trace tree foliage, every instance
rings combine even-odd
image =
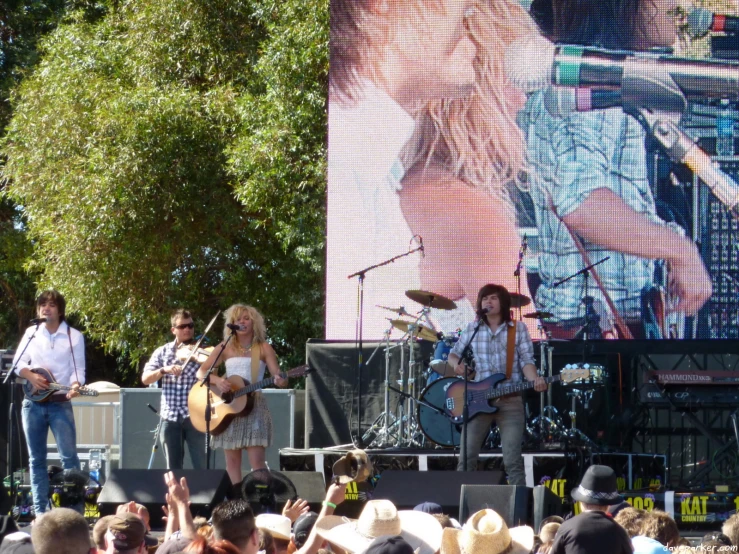
[[[187,305],[203,321],[235,301],[253,303],[265,313],[277,351],[296,360],[302,358],[305,339],[322,334],[325,119],[328,25],[327,0],[291,0],[278,3],[260,0],[132,0],[114,5],[104,17],[92,19],[80,8],[41,43],[42,58],[36,69],[19,87],[5,141],[7,195],[22,207],[33,249],[28,267],[39,274],[40,285],[60,288],[91,336],[135,362],[166,337],[170,310]]]

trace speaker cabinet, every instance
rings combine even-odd
[[[373,495],[373,499],[390,499],[398,509],[412,509],[417,505],[427,501],[436,503],[442,506],[444,513],[453,517],[459,513],[460,492],[462,485],[475,484],[484,484],[491,485],[502,482],[504,475],[502,471],[467,472],[445,471],[410,471],[386,470],[381,475]]]
[[[326,493],[326,488],[324,476],[322,472],[308,471],[281,471],[281,473],[291,480],[297,491],[298,497],[308,502],[312,511],[320,512]]]
[[[529,525],[532,518],[532,489],[524,486],[500,485],[487,485],[465,484],[461,488],[459,511],[459,520],[462,524],[474,513],[483,509],[492,509],[500,515],[509,527],[513,527],[521,525]]]
[[[164,481],[165,470],[125,469],[113,469],[109,475],[98,498],[98,503],[101,516],[114,514],[117,506],[133,500],[145,506],[149,510],[151,528],[156,529],[164,527],[162,507],[165,503],[165,495],[168,489]],[[178,480],[185,476],[190,492],[192,514],[209,517],[212,509],[226,498],[231,488],[231,482],[225,470],[178,470],[173,472]]]

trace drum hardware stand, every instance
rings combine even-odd
[[[390,351],[394,348],[400,346],[402,351],[402,343],[391,346],[390,341],[390,335],[393,328],[392,323],[389,328],[384,332],[385,353],[384,406],[384,411],[375,420],[362,437],[362,442],[372,448],[383,448],[391,445],[390,436],[390,428],[397,420],[396,416],[390,410],[390,401],[389,397],[390,383]],[[383,343],[380,343],[366,362],[369,364]],[[371,442],[370,439],[374,434],[374,438]]]
[[[394,387],[389,386],[390,389],[399,394],[404,401],[409,401],[409,403],[413,403],[424,406],[441,415],[447,416],[446,412],[441,408],[431,404],[423,400],[416,398],[410,394]],[[410,432],[407,447],[418,446],[422,446],[422,442],[425,440],[425,436],[420,444],[416,439],[416,437],[419,433],[419,427],[414,417],[412,426],[409,422],[409,429],[413,430],[412,435]],[[401,421],[397,421],[393,426],[400,425]],[[398,443],[398,447],[405,446]]]
[[[564,435],[572,439],[583,441],[587,445],[591,447],[597,447],[596,443],[585,434],[584,432],[577,428],[577,422],[576,405],[578,400],[583,396],[585,397],[584,406],[588,407],[592,391],[582,391],[578,389],[574,389],[566,394],[571,397],[571,410],[569,414],[571,421],[571,427],[563,433]]]
[[[358,276],[357,310],[356,329],[356,334],[357,338],[356,342],[357,356],[356,376],[357,398],[357,415],[355,435],[355,446],[363,448],[362,439],[361,424],[362,408],[361,404],[362,394],[361,378],[364,372],[365,364],[363,357],[363,339],[362,335],[363,323],[364,281],[367,273],[377,268],[390,264],[397,260],[419,251],[424,252],[423,244],[418,247],[376,264],[372,265],[350,275],[347,278],[351,279]]]

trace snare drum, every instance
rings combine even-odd
[[[576,379],[566,384],[574,388],[582,389],[593,388],[605,385],[608,379],[608,372],[605,366],[597,364],[592,364],[584,363],[582,364],[568,364],[563,368],[566,370],[573,370],[584,369],[589,371],[589,378]]]

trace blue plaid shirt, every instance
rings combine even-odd
[[[471,344],[475,365],[476,373],[474,381],[479,382],[497,373],[506,373],[507,348],[507,327],[516,323],[516,333],[513,365],[510,383],[521,383],[524,379],[522,368],[527,364],[534,364],[534,353],[533,344],[526,326],[523,322],[510,322],[506,325],[501,325],[494,331],[484,322]],[[472,321],[465,329],[456,343],[451,352],[461,357],[464,348],[472,336],[478,321]]]
[[[161,380],[162,386],[162,393],[160,411],[162,418],[169,421],[177,421],[179,415],[182,419],[189,417],[189,411],[187,401],[190,390],[197,380],[196,375],[200,365],[190,361],[183,369],[182,373],[178,376],[167,374],[163,375]],[[156,349],[142,371],[155,371],[161,368],[172,365],[181,365],[176,356],[176,341],[172,341]]]
[[[552,284],[584,268],[585,264],[568,230],[559,219],[575,211],[595,189],[607,188],[621,198],[629,207],[658,224],[665,224],[658,216],[647,176],[645,131],[635,119],[617,108],[570,114],[564,117],[554,117],[546,109],[543,102],[544,90],[530,96],[519,122],[526,133],[529,160],[532,167],[531,195],[534,203],[539,236],[538,271],[543,281],[536,294],[537,309],[550,312],[560,321],[584,316],[584,306],[581,302],[584,291],[584,276],[579,276],[556,288]],[[610,255],[609,260],[598,266],[597,271],[621,315],[630,318],[640,318],[640,296],[643,288],[653,283],[654,261],[606,249],[585,241],[583,245],[593,264]],[[596,299],[596,312],[609,314],[603,296],[594,280],[590,279],[589,294]],[[614,235],[622,235],[628,241],[629,230],[622,228],[619,221],[610,220]],[[601,321],[601,328],[609,329],[608,321]],[[608,222],[609,214],[603,213],[599,216]]]

